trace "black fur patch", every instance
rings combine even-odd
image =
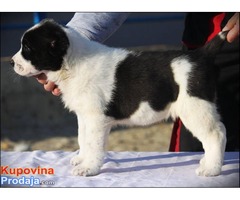
[[[178,95],[179,89],[178,85],[174,81],[172,70],[170,66],[172,59],[178,56],[181,52],[173,51],[167,52],[143,52],[138,55],[130,54],[126,59],[119,63],[116,71],[115,80],[115,89],[113,93],[112,100],[107,106],[105,114],[108,116],[114,117],[116,119],[122,119],[127,118],[137,110],[139,105],[142,101],[146,101],[150,103],[151,108],[157,111],[163,110],[167,105],[168,103],[176,101]]]
[[[192,51],[188,52],[188,56],[189,60],[193,65],[192,70],[189,75],[188,82],[188,86],[187,91],[190,96],[195,96],[208,101],[213,102],[215,101],[216,93],[217,81],[219,74],[219,69],[214,64],[214,57],[210,56],[204,56],[205,52],[203,52],[203,49],[198,49],[200,50]]]
[[[23,35],[22,44],[22,50],[21,55],[27,60],[31,61],[31,64],[38,70],[47,70],[56,71],[60,69],[63,61],[63,58],[66,53],[69,46],[69,41],[65,33],[60,25],[51,20],[43,20],[39,26],[28,31]]]
[[[188,55],[189,60],[193,65],[191,73],[189,74],[187,91],[190,96],[195,96],[200,98],[211,102],[215,102],[216,98],[217,87],[217,83],[220,71],[219,69],[214,63],[216,55],[224,44],[226,42],[225,39],[229,31],[226,31],[221,33],[221,37],[220,35],[215,36],[210,42],[206,43],[203,47],[196,50],[184,52]]]

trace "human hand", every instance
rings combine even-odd
[[[35,76],[35,77],[39,83],[43,84],[44,85],[44,89],[47,91],[51,91],[53,95],[58,96],[62,93],[61,92],[60,90],[55,83],[48,81],[47,82],[47,77],[46,75],[42,73],[43,74],[41,74],[37,76]]]
[[[235,13],[229,20],[225,26],[222,31],[226,31],[229,30],[229,33],[227,35],[227,41],[230,43],[234,41],[239,35],[239,13]]]

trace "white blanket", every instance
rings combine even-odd
[[[11,152],[1,151],[1,186],[4,187],[239,187],[239,152],[226,152],[221,175],[214,177],[200,177],[195,174],[195,170],[198,166],[203,153],[187,152],[174,153],[168,152],[107,152],[104,164],[99,175],[88,177],[72,176],[71,171],[73,167],[70,164],[70,160],[77,152],[50,151],[48,152],[39,151],[25,152]]]

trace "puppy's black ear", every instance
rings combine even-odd
[[[58,32],[60,33],[55,33],[54,38],[55,39],[52,39],[49,43],[49,53],[54,56],[63,56],[65,55],[67,50],[69,46],[69,41],[65,33],[66,32]]]
[[[50,19],[46,19],[41,22],[41,23],[47,33],[48,34],[44,37],[48,39],[48,50],[51,55],[55,57],[60,56],[64,56],[69,46],[69,41],[64,29],[61,25]]]
[[[40,29],[45,30],[41,33],[43,33],[45,39],[48,39],[49,44],[49,48],[50,47],[53,49],[59,48],[63,49],[67,50],[66,49],[69,45],[69,41],[67,36],[64,30],[63,26],[62,26],[56,22],[52,19],[45,19],[40,22]],[[62,46],[63,44],[63,48]]]

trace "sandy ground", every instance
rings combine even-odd
[[[146,127],[122,128],[123,129],[114,130],[110,133],[109,138],[108,146],[107,150],[112,151],[168,151],[171,134],[172,127],[172,123],[162,123]],[[55,150],[74,151],[79,148],[77,140],[77,136],[60,136],[58,137],[52,137],[37,141],[19,141],[15,142],[9,139],[5,138],[1,141],[1,150],[13,150],[18,151],[33,150],[37,150],[50,151]]]

